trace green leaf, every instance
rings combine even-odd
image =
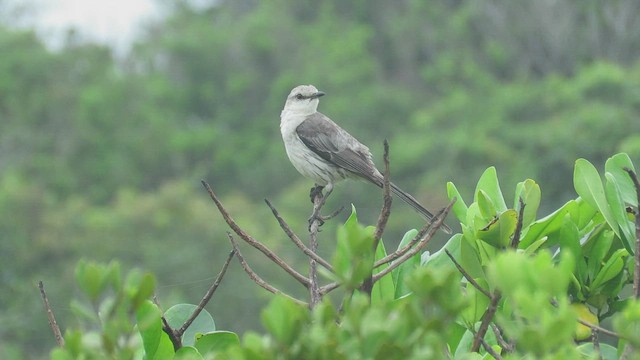
[[[535,181],[528,179],[523,182],[517,183],[513,209],[519,209],[520,207],[519,200],[521,197],[525,205],[522,224],[523,229],[530,225],[535,220],[537,212],[541,199],[541,192],[540,187]]]
[[[619,228],[614,218],[606,198],[604,188],[600,177],[596,169],[591,163],[584,159],[578,159],[575,164],[574,175],[574,186],[577,193],[590,205],[598,210],[603,216],[614,232],[620,237]]]
[[[635,170],[632,161],[626,153],[619,153],[608,159],[605,164],[605,171],[611,174],[618,184],[623,203],[630,204],[637,207],[638,205],[637,200],[637,196],[634,184],[629,175],[624,169],[627,168],[635,172]]]
[[[467,283],[465,290],[467,302],[468,304],[467,308],[462,312],[461,317],[468,327],[469,327],[478,322],[486,311],[489,305],[490,299],[469,283]],[[481,278],[475,278],[476,282],[485,290],[489,290],[489,287],[485,279]]]
[[[624,264],[624,257],[628,256],[628,253],[626,249],[619,249],[609,258],[605,264],[598,273],[592,283],[591,286],[592,291],[594,291],[607,282],[615,277],[623,270]]]
[[[289,345],[293,344],[309,314],[308,309],[283,296],[279,295],[272,299],[268,306],[262,312],[262,321],[264,326],[274,338],[277,341],[283,345]]]
[[[593,343],[590,342],[579,345],[577,348],[580,353],[585,358],[596,358],[604,360],[618,360],[617,349],[609,344],[604,343],[600,343],[597,349],[595,348]]]
[[[374,284],[372,289],[371,296],[371,301],[373,305],[373,303],[389,301],[394,299],[395,288],[394,283],[395,277],[389,276],[384,276],[378,281]],[[383,241],[380,241],[376,250],[375,261],[379,260],[383,258],[387,255],[384,245]],[[390,265],[388,264],[384,264],[376,269],[376,272],[382,271]]]
[[[500,189],[499,182],[497,176],[496,168],[492,166],[487,169],[481,176],[477,184],[475,192],[476,196],[481,191],[483,191],[491,201],[497,213],[501,213],[507,210],[507,207]],[[478,198],[476,197],[475,201],[477,202]]]
[[[476,194],[477,203],[480,213],[483,219],[488,220],[495,218],[497,216],[497,212],[495,207],[488,195],[485,191],[481,190]]]
[[[171,358],[174,354],[173,346],[167,334],[162,329],[162,322],[161,318],[162,314],[159,308],[150,301],[146,300],[141,304],[136,312],[136,318],[138,329],[143,340],[143,344],[145,352],[145,359],[164,359]]]
[[[461,195],[454,184],[451,182],[447,182],[447,192],[449,200],[457,199],[452,208],[452,211],[458,220],[462,223],[466,223],[466,215],[468,208]]]
[[[629,252],[633,251],[635,240],[635,224],[627,216],[626,208],[623,202],[620,188],[615,177],[610,173],[608,172],[604,174],[606,178],[605,189],[605,194],[611,210],[613,218],[615,221],[615,225],[611,224],[611,226],[618,226],[623,235],[622,238],[622,243]]]
[[[196,340],[195,346],[201,354],[205,354],[205,355],[217,352],[223,352],[228,348],[235,345],[240,345],[240,341],[236,333],[227,331],[215,331],[203,335]]]
[[[195,348],[190,346],[183,346],[176,352],[174,357],[173,360],[202,360],[204,359],[200,352]]]
[[[503,248],[508,247],[511,241],[511,237],[514,233],[517,225],[517,213],[514,209],[509,209],[500,214],[497,221],[491,223],[486,227],[478,231],[477,234],[478,238],[497,248]]]
[[[575,200],[570,200],[559,209],[547,216],[532,223],[523,235],[521,239],[520,248],[526,248],[539,239],[560,229],[565,221],[564,218],[566,214],[573,212],[577,209],[577,204]]]
[[[105,266],[92,262],[81,260],[76,267],[75,274],[78,285],[83,292],[88,296],[91,301],[96,301],[105,286],[105,279],[107,278],[108,272]]]
[[[374,240],[374,227],[365,228],[356,221],[355,210],[343,226],[337,229],[337,243],[332,262],[336,275],[341,283],[350,289],[354,289],[360,286],[365,278],[371,274],[374,258],[373,246]]]
[[[156,283],[155,278],[151,273],[145,273],[140,280],[140,282],[137,287],[137,291],[136,292],[132,299],[134,308],[135,308],[145,300],[149,298],[153,295],[155,288]]]
[[[410,293],[409,289],[405,286],[405,280],[408,275],[420,265],[421,259],[421,254],[416,254],[400,265],[394,270],[392,271],[393,281],[395,288],[394,298],[397,299],[402,297]],[[398,247],[399,250],[409,244],[417,234],[418,230],[413,229],[405,233]]]
[[[184,346],[194,346],[197,334],[208,333],[216,330],[216,328],[214,320],[210,313],[203,309],[187,329],[181,338]],[[180,328],[193,313],[198,306],[191,304],[177,304],[169,308],[165,313],[165,317],[170,326],[175,329]]]

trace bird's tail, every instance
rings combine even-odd
[[[391,188],[392,192],[422,215],[428,220],[430,220],[435,216],[431,212],[421,205],[414,197],[409,194],[405,192],[397,186],[391,182]],[[447,224],[442,223],[440,229],[447,233],[447,234],[451,234],[452,232],[451,228],[446,225]]]

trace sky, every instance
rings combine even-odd
[[[162,17],[161,7],[156,0],[0,0],[3,6],[0,10],[4,12],[1,19],[13,26],[23,28],[35,28],[38,34],[48,45],[54,49],[60,45],[69,29],[74,28],[79,32],[81,38],[106,44],[113,46],[118,51],[125,51],[140,31],[139,27],[143,22]]]

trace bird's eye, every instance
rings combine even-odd
[[[297,94],[295,97],[296,99],[301,100],[305,97],[301,94]]]

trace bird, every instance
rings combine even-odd
[[[332,192],[334,184],[345,179],[363,179],[381,188],[384,182],[384,177],[374,164],[369,148],[363,144],[325,115],[317,111],[319,98],[326,94],[312,85],[299,85],[290,91],[281,114],[280,130],[288,158],[297,171],[302,175],[315,182],[316,186],[320,191],[325,190],[325,198]],[[413,196],[399,188],[395,183],[390,183],[391,191],[429,221],[435,216],[417,201]],[[444,222],[440,228],[449,235],[452,231]]]

